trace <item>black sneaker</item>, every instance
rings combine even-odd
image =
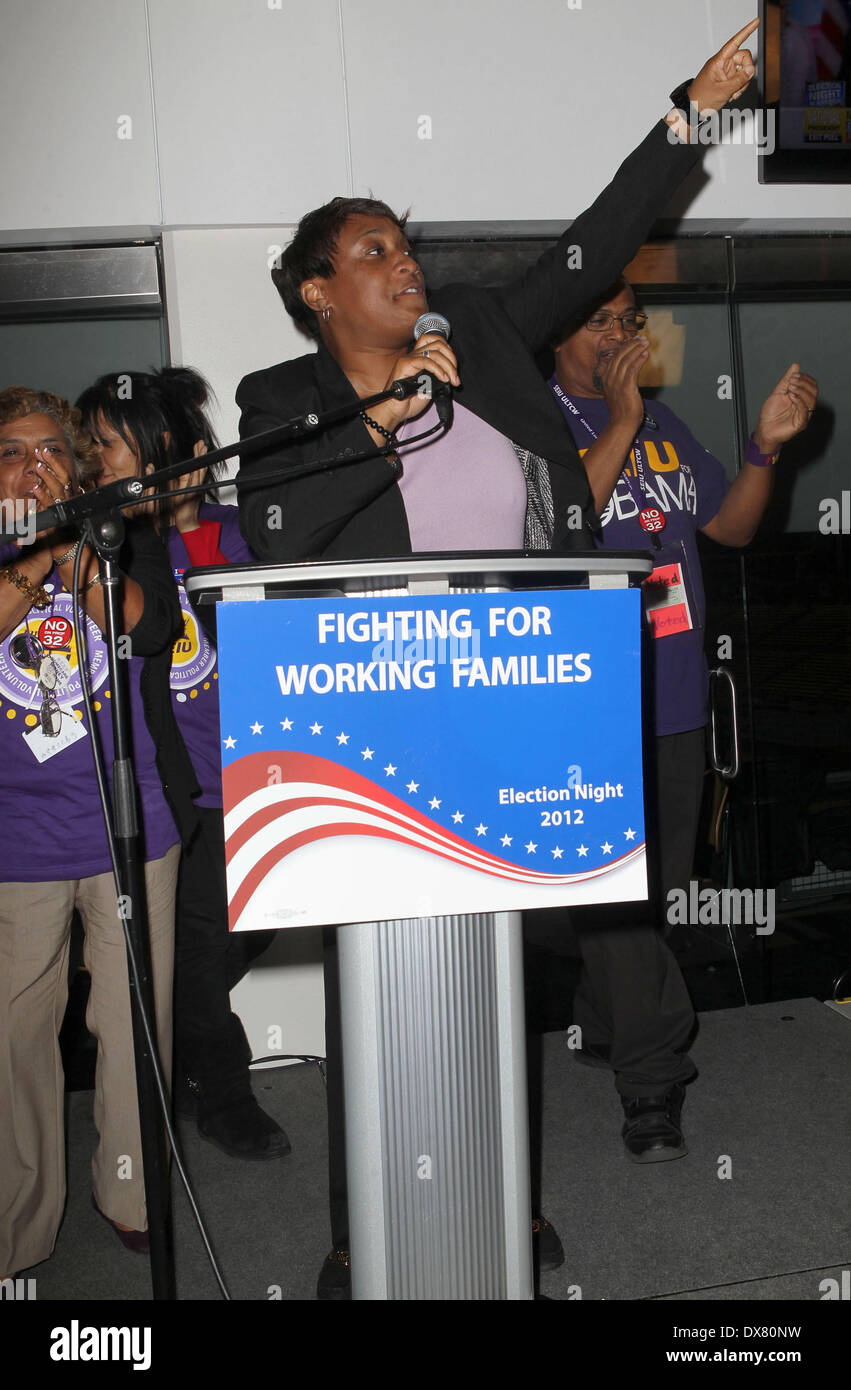
[[[552,1225],[543,1216],[532,1217],[533,1262],[539,1271],[557,1269],[564,1263],[565,1258],[563,1247],[559,1237]]]
[[[198,1129],[200,1134],[230,1156],[248,1160],[265,1160],[283,1157],[291,1153],[291,1144],[285,1132],[259,1105],[253,1095],[240,1099],[226,1108],[198,1114]]]
[[[317,1282],[316,1298],[320,1301],[339,1301],[351,1299],[350,1252],[346,1249],[338,1247],[331,1250],[325,1259]]]
[[[627,1153],[631,1161],[639,1163],[662,1162],[685,1156],[688,1152],[680,1125],[680,1116],[686,1090],[677,1083],[665,1093],[656,1097],[621,1098],[626,1119],[621,1133]]]

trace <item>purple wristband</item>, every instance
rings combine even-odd
[[[773,454],[765,454],[761,453],[752,434],[749,440],[745,456],[745,461],[759,467],[765,467],[774,465],[779,457],[779,450]]]

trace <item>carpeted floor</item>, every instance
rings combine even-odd
[[[851,1070],[851,1022],[813,998],[706,1013],[693,1052],[701,1076],[689,1087],[683,1119],[690,1154],[675,1162],[638,1166],[627,1161],[620,1141],[621,1110],[609,1073],[576,1065],[558,1032],[543,1037],[543,1119],[542,1210],[561,1234],[567,1257],[562,1269],[543,1275],[540,1291],[552,1300],[819,1300],[821,1282],[851,1265],[851,1122],[848,1081]],[[268,1164],[235,1162],[201,1139],[192,1123],[180,1122],[186,1158],[232,1298],[240,1300],[311,1300],[320,1266],[328,1248],[324,1082],[315,1065],[256,1072],[253,1085],[262,1104],[286,1127],[293,1145],[292,1155]],[[90,1204],[89,1162],[94,1140],[90,1091],[69,1095],[67,1211],[53,1257],[33,1271],[39,1300],[147,1299],[150,1286],[147,1260],[125,1252]],[[220,1297],[184,1195],[175,1182],[175,1238],[178,1297],[212,1301]]]
[[[545,1038],[543,1191],[548,1215],[559,1230],[568,1256],[564,1267],[543,1279],[542,1288],[552,1298],[567,1298],[570,1284],[580,1285],[585,1299],[645,1299],[679,1297],[818,1299],[822,1270],[851,1261],[851,1109],[848,1080],[851,1063],[851,1025],[815,999],[798,1000],[704,1014],[692,1053],[701,1075],[688,1087],[682,1122],[690,1151],[685,1158],[664,1164],[639,1165],[626,1162],[619,1150],[620,1109],[609,1074],[568,1063],[556,1035]]]

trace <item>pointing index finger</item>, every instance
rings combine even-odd
[[[743,28],[725,44],[721,51],[719,56],[722,58],[732,57],[737,50],[741,47],[744,42],[759,26],[760,20],[756,18]]]

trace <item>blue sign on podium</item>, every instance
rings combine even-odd
[[[639,589],[539,591],[388,597],[295,598],[273,603],[235,602],[218,606],[218,634],[224,807],[230,927],[241,930],[516,910],[647,897],[642,774]]]

